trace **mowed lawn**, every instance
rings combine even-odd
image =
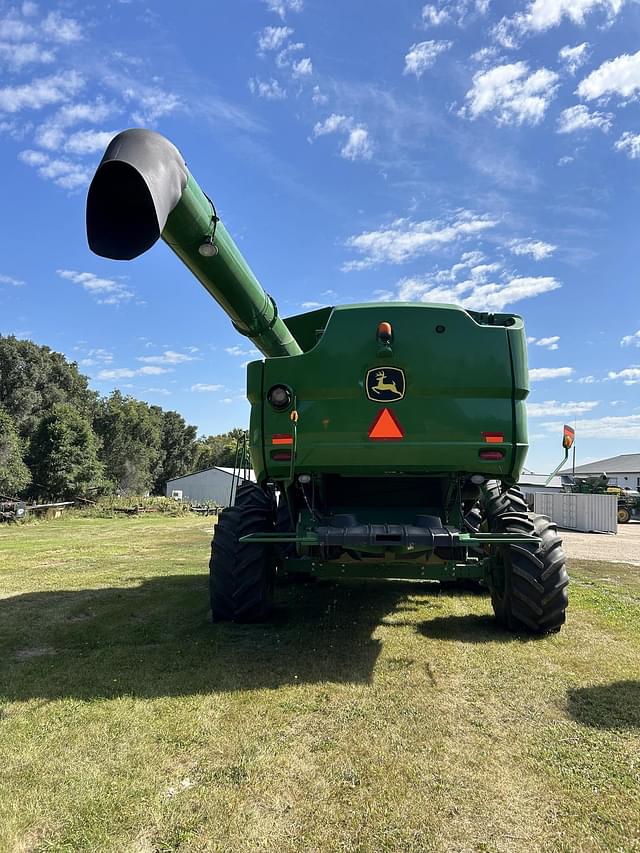
[[[527,851],[635,851],[640,843],[640,569],[619,564],[573,561],[570,618],[561,634],[538,640],[510,636],[493,627],[489,600],[482,595],[442,593],[437,585],[392,582],[298,585],[280,588],[275,621],[257,626],[211,625],[208,615],[206,567],[211,529],[210,519],[143,517],[108,520],[70,518],[35,526],[0,527],[0,851],[405,851]]]

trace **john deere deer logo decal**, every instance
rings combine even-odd
[[[400,400],[404,397],[405,391],[405,376],[401,369],[393,367],[381,367],[371,369],[367,372],[365,385],[368,398],[373,401],[384,402],[391,402]]]

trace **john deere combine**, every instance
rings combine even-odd
[[[266,357],[248,364],[247,391],[251,405],[250,448],[257,483],[239,488],[234,506],[222,511],[213,538],[210,571],[211,608],[214,620],[256,621],[269,615],[275,577],[294,574],[322,578],[404,578],[483,583],[489,588],[496,617],[506,629],[539,634],[557,631],[565,621],[568,578],[557,526],[545,517],[531,514],[516,486],[528,450],[525,399],[529,391],[523,320],[517,315],[466,311],[456,305],[375,303],[329,307],[282,319],[272,297],[266,294],[220,221],[215,208],[189,172],[180,153],[167,139],[152,131],[135,129],[122,132],[110,143],[90,186],[87,205],[88,241],[93,252],[112,259],[133,259],[151,247],[160,235],[231,318],[237,333],[247,336]]]

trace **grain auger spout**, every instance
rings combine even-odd
[[[108,146],[90,185],[87,202],[87,231],[89,246],[97,255],[118,260],[130,260],[144,253],[161,237],[178,256],[230,317],[236,330],[250,339],[266,357],[300,355],[302,350],[278,314],[275,302],[263,289],[217,215],[214,206],[190,173],[181,154],[173,144],[159,133],[144,129],[129,129],[117,135]]]

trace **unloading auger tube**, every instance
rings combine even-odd
[[[88,243],[92,251],[101,256],[117,260],[133,259],[146,251],[161,237],[178,256],[230,317],[236,330],[251,339],[257,348],[267,357],[302,354],[302,350],[277,313],[275,302],[263,289],[218,217],[213,205],[190,173],[181,154],[173,144],[159,133],[144,129],[129,129],[117,135],[109,144],[89,188],[86,215]]]

